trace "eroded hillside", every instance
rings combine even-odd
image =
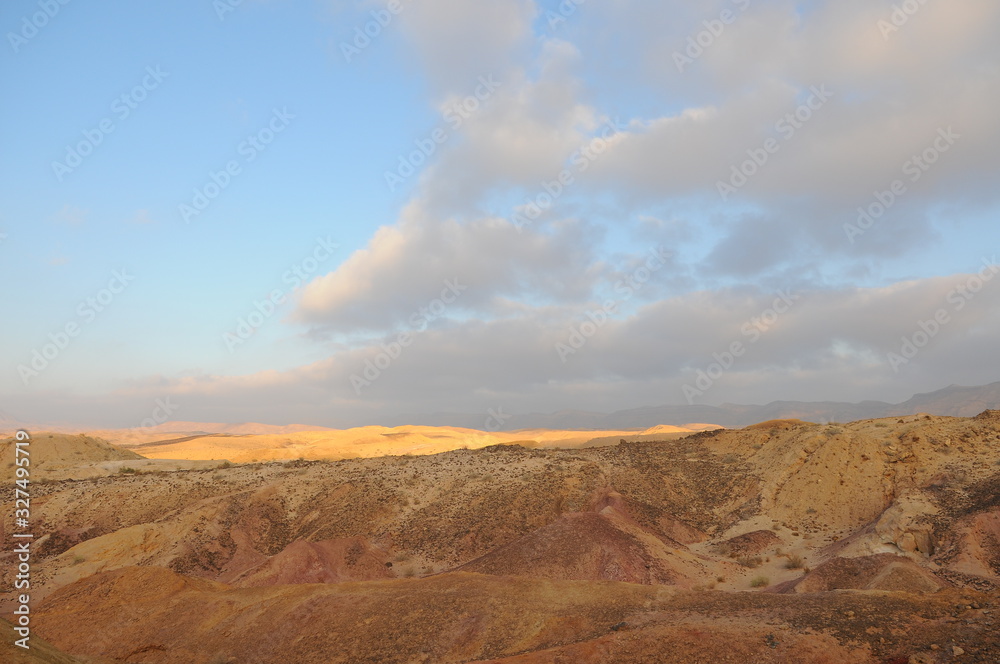
[[[995,615],[1000,579],[1000,414],[988,411],[975,419],[917,416],[825,425],[783,420],[737,430],[709,431],[670,441],[635,441],[571,451],[501,445],[432,455],[238,465],[198,470],[118,474],[90,479],[50,481],[33,487],[36,552],[35,592],[38,634],[73,656],[104,657],[116,662],[270,662],[282,648],[298,662],[636,661],[889,662],[999,661]],[[271,624],[267,646],[258,636]]]

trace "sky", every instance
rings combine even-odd
[[[515,427],[517,414],[572,409],[601,411],[665,404],[766,403],[773,400],[899,401],[952,384],[982,385],[998,378],[1000,157],[1000,5],[991,1],[591,0],[385,1],[311,0],[180,0],[172,2],[9,0],[0,7],[2,103],[0,117],[0,419],[126,428],[168,420],[357,426],[431,413],[504,413]]]

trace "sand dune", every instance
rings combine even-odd
[[[525,430],[509,432],[490,432],[454,427],[404,426],[391,428],[375,426],[342,430],[327,430],[256,434],[215,433],[203,434],[188,432],[167,437],[166,433],[143,433],[144,439],[137,438],[133,430],[98,432],[104,439],[149,458],[161,459],[228,460],[232,462],[249,462],[298,459],[332,459],[367,458],[383,456],[436,454],[462,448],[476,449],[499,444],[515,444],[532,448],[578,448],[616,443],[622,439],[632,440],[671,439],[690,434],[696,430],[679,427],[663,426],[644,431],[599,430],[587,431]]]

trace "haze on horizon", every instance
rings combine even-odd
[[[138,426],[166,399],[176,420],[352,426],[409,413],[603,411],[657,404],[763,403],[779,399],[895,402],[949,385],[996,382],[996,340],[1000,332],[999,191],[1000,5],[978,0],[917,3],[767,0],[582,2],[545,0],[350,2],[344,0],[54,4],[42,20],[37,0],[15,0],[0,8],[5,89],[0,162],[0,348],[0,415],[27,422],[69,422],[106,427]]]

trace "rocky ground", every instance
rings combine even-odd
[[[975,418],[910,416],[836,425],[774,420],[740,430],[707,431],[668,441],[643,440],[565,450],[499,445],[420,456],[278,462],[177,469],[134,467],[143,461],[86,437],[37,437],[32,448],[52,466],[80,456],[79,464],[131,464],[97,477],[75,478],[64,469],[32,485],[35,557],[32,580],[34,635],[49,642],[26,659],[3,638],[0,660],[16,662],[187,663],[318,662],[846,662],[889,663],[1000,662],[1000,413],[988,411]],[[14,565],[8,553],[0,562],[4,587],[10,587]],[[0,536],[11,541],[7,519]]]

